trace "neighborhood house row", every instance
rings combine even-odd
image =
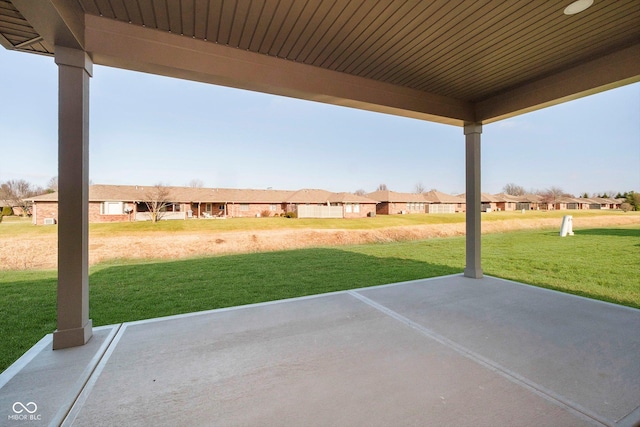
[[[420,194],[396,192],[388,190],[377,191],[361,196],[346,192],[336,193],[318,189],[305,189],[294,191],[280,190],[232,189],[177,187],[162,187],[163,199],[167,202],[162,210],[161,219],[166,220],[175,219],[277,216],[293,213],[300,218],[362,218],[367,216],[422,213],[454,213],[466,211],[465,195],[451,195],[434,190]],[[89,188],[89,221],[93,223],[110,222],[142,221],[151,219],[150,205],[159,189],[152,186],[93,185]],[[501,194],[493,195],[482,193],[482,211],[601,209],[618,209],[622,200],[598,198],[563,198],[550,202],[543,202],[540,196],[531,194],[520,196]],[[32,222],[37,225],[58,223],[58,192],[32,197]]]

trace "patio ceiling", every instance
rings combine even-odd
[[[597,1],[587,11],[569,16],[563,13],[570,0],[514,1],[281,0],[277,1],[223,0],[169,1],[165,0],[0,0],[0,43],[7,48],[52,55],[56,45],[86,50],[97,64],[277,94],[458,125],[468,122],[486,123],[640,80],[640,4],[637,0]]]

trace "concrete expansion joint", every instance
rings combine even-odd
[[[640,426],[640,405],[624,417],[616,421],[615,426],[618,427],[636,427]]]
[[[565,409],[582,419],[599,426],[610,426],[619,425],[596,414],[576,403],[530,380],[492,360],[485,357],[421,325],[383,305],[361,294],[355,290],[348,290],[346,293],[394,319],[417,331],[426,337],[435,341],[512,382],[528,390],[561,408]]]
[[[87,374],[82,381],[81,386],[77,388],[77,392],[71,404],[68,408],[63,408],[53,420],[60,420],[59,426],[71,426],[91,392],[104,367],[115,349],[123,333],[126,328],[125,324],[117,324],[104,342],[89,366]]]

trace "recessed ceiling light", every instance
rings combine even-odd
[[[567,6],[564,10],[564,15],[573,15],[581,12],[585,10],[594,4],[594,0],[577,0]]]

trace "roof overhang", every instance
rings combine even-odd
[[[453,124],[474,120],[474,111],[471,103],[415,90],[304,64],[241,50],[169,33],[155,31],[105,18],[87,15],[85,20],[86,30],[86,50],[90,52],[95,63],[104,65],[237,88],[404,116]]]
[[[230,0],[223,3],[134,0],[0,0],[0,43],[7,48],[52,55],[56,45],[85,50],[96,64],[356,108],[460,126],[469,122],[488,123],[627,84],[640,81],[640,9],[636,0],[600,1],[586,11],[571,17],[561,13],[569,2],[564,0],[522,3],[497,1],[386,3],[317,0],[265,3]]]

